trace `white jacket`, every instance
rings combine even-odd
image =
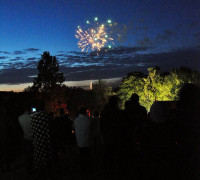
[[[22,128],[24,133],[24,138],[27,140],[32,140],[32,136],[31,121],[32,119],[30,114],[27,112],[24,113],[24,114],[18,117],[18,121]]]

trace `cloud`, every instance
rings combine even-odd
[[[29,58],[26,59],[29,61],[39,60],[39,58],[33,57]]]
[[[160,66],[162,71],[169,71],[171,68],[183,66],[187,66],[194,69],[200,70],[200,54],[199,47],[194,47],[182,49],[174,49],[168,52],[152,53],[155,48],[147,47],[119,47],[114,49],[106,51],[99,54],[91,53],[68,52],[62,56],[57,57],[60,67],[60,71],[64,73],[67,81],[87,80],[92,78],[97,79],[112,78],[119,77],[123,77],[127,75],[127,73],[135,71],[147,72],[147,67]],[[3,72],[0,76],[0,83],[21,83],[32,82],[31,77],[38,73],[37,68],[37,62],[35,57],[31,57],[25,60],[24,60],[17,57],[8,63],[0,63],[0,67],[4,67],[5,68]],[[146,53],[139,53],[144,52]]]
[[[0,76],[0,80],[1,84],[18,84],[23,83],[32,82],[32,80],[29,76],[36,74],[37,74],[37,73],[36,69],[29,69],[25,68],[21,69],[20,70],[15,68],[10,68],[12,69],[7,69],[3,71],[3,72]]]
[[[104,48],[99,52],[94,51],[90,53],[90,56],[94,56],[98,54],[102,55],[103,54],[107,54],[105,55],[110,54],[117,55],[121,54],[134,53],[135,53],[143,51],[143,52],[148,50],[153,48],[151,47],[146,47],[138,46],[132,47],[120,46],[112,49]]]
[[[4,51],[0,51],[1,54],[11,54],[11,52]]]
[[[17,58],[13,58],[8,61],[15,61],[24,60],[23,57],[15,57]]]
[[[26,52],[19,50],[18,51],[14,51],[13,54],[15,55],[26,54]]]
[[[6,56],[0,56],[0,60],[3,60],[9,58]]]
[[[79,55],[86,55],[87,53],[86,52],[82,52],[72,51],[67,52],[69,53]]]
[[[34,61],[31,61],[27,63],[25,63],[27,64],[23,67],[26,68],[36,69],[37,67],[38,62]]]
[[[57,53],[66,53],[68,51],[57,51]]]
[[[60,54],[54,55],[57,57],[65,57],[67,55],[63,53],[64,54]]]
[[[120,77],[126,76],[126,73],[136,71],[147,72],[147,67],[160,66],[162,71],[169,71],[173,68],[177,68],[181,66],[186,66],[195,69],[200,66],[200,60],[199,62],[200,54],[199,49],[195,48],[188,48],[186,49],[177,49],[169,52],[161,53],[157,53],[151,54],[153,53],[143,54],[137,54],[134,56],[126,54],[127,55],[121,58],[118,56],[113,56],[109,58],[103,59],[101,61],[103,65],[101,66],[96,66],[95,63],[90,65],[89,67],[85,66],[66,67],[60,66],[65,75],[67,80],[83,80],[90,79],[92,74],[94,78],[99,79],[103,78]],[[104,57],[100,57],[100,59],[102,58]],[[196,70],[200,70],[200,67],[199,69]]]
[[[24,49],[24,51],[29,52],[37,52],[41,49],[35,48],[26,48],[28,49]]]

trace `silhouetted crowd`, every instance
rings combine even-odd
[[[19,152],[24,152],[27,159],[27,170],[37,179],[59,179],[55,171],[59,166],[63,156],[69,154],[73,151],[73,147],[77,147],[80,157],[81,176],[84,179],[95,179],[96,168],[99,168],[103,174],[102,179],[125,179],[160,180],[183,179],[188,180],[195,179],[200,179],[200,88],[193,84],[186,84],[181,88],[179,101],[173,102],[155,102],[152,106],[149,113],[139,102],[139,97],[136,93],[131,96],[130,100],[126,101],[124,110],[118,109],[119,100],[117,96],[111,96],[107,104],[101,112],[95,110],[92,116],[88,116],[88,109],[83,106],[79,107],[78,114],[75,118],[71,119],[62,107],[59,111],[59,116],[55,117],[53,113],[46,113],[44,102],[39,102],[36,107],[37,111],[32,113],[28,106],[23,114],[17,117],[14,114],[12,108],[1,105],[0,111],[2,124],[0,125],[1,139],[1,145],[0,149],[1,159],[1,167],[2,171],[6,171]],[[15,117],[19,121],[12,121]]]

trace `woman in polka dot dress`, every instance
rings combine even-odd
[[[34,159],[33,160],[33,164],[35,169],[39,169],[46,168],[49,164],[49,163],[52,158],[52,149],[50,139],[50,131],[49,127],[50,119],[47,114],[43,113],[45,112],[39,111],[41,112],[37,112],[32,115],[32,123],[33,141],[33,149],[34,147],[33,155]]]

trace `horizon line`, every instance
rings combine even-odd
[[[64,81],[64,83],[63,84],[69,87],[76,87],[86,89],[87,89],[88,86],[88,90],[89,89],[91,81],[93,83],[99,82],[97,81],[101,80],[104,81],[109,84],[113,84],[117,83],[117,82],[122,80],[123,77],[118,77],[116,78],[112,78],[100,79],[88,80],[72,81]],[[13,92],[11,91],[16,92],[23,92],[23,90],[29,86],[32,86],[33,83],[21,83],[19,84],[0,84],[0,91]]]

